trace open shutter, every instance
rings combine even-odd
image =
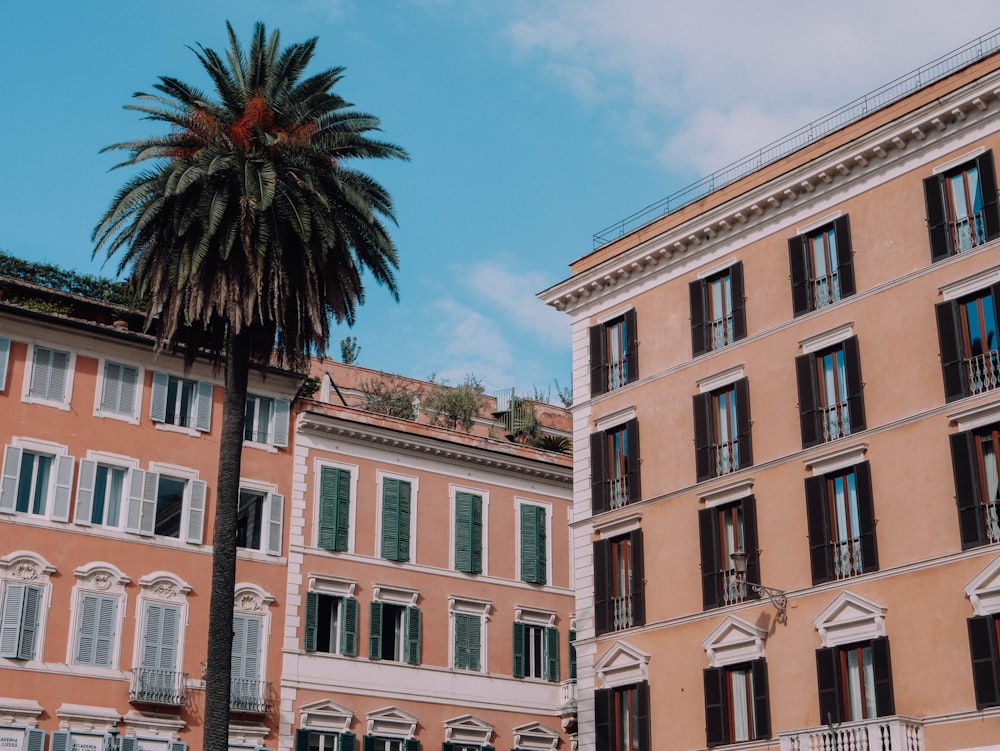
[[[591,484],[592,490],[592,515],[607,511],[609,507],[609,477],[606,452],[607,448],[607,438],[604,432],[591,434],[590,441]]]
[[[947,301],[934,305],[937,320],[940,355],[946,401],[952,401],[965,396],[968,392],[964,345],[964,337],[961,330],[960,312],[955,301]]]
[[[754,716],[754,740],[769,738],[771,734],[766,662],[764,657],[750,662],[754,694],[753,698]]]
[[[98,608],[99,604],[98,597],[89,594],[85,594],[80,597],[74,662],[78,664],[95,664],[96,642],[96,635],[98,616]]]
[[[826,478],[822,476],[812,476],[805,479],[805,488],[807,512],[807,524],[809,539],[811,568],[813,585],[832,580],[832,563],[829,549],[830,539],[828,512]]]
[[[295,730],[294,745],[294,751],[309,751],[311,730],[299,728]]]
[[[318,547],[328,550],[336,550],[337,508],[337,485],[338,475],[336,469],[328,467],[321,467],[320,474],[319,522],[317,540]]]
[[[0,337],[0,392],[6,389],[6,378],[8,367],[10,344],[10,340],[6,338]]]
[[[155,422],[165,422],[166,418],[166,408],[169,377],[166,373],[154,372],[152,380],[152,389],[150,407],[150,419]]]
[[[810,353],[796,357],[795,362],[800,418],[800,427],[803,448],[808,448],[821,443],[818,390],[815,355]]]
[[[557,682],[559,679],[559,636],[558,629],[551,627],[545,628],[545,637],[546,641],[545,650],[545,660],[546,662],[545,675],[546,680]]]
[[[841,299],[854,295],[856,291],[853,269],[853,261],[852,242],[848,215],[844,215],[834,220],[834,232],[836,237],[838,260],[838,277]]]
[[[866,573],[878,570],[878,561],[871,479],[869,462],[865,461],[854,466],[854,470],[857,496],[862,559],[862,571]]]
[[[118,412],[122,400],[121,396],[122,386],[122,366],[116,363],[106,362],[104,371],[103,388],[100,410],[108,412]]]
[[[745,302],[743,273],[742,262],[738,262],[731,267],[729,272],[731,283],[733,330],[733,340],[738,341],[746,337],[747,329],[746,325]]]
[[[55,480],[53,498],[52,517],[53,521],[68,521],[72,490],[72,486],[75,463],[75,457],[65,455],[55,456]]]
[[[714,459],[711,412],[712,395],[708,393],[702,393],[693,396],[693,410],[696,468],[696,478],[699,483],[714,476]]]
[[[759,549],[757,532],[755,496],[751,495],[742,500],[742,509],[743,539],[744,549],[747,554],[747,562],[746,581],[755,584],[761,584]],[[747,586],[746,599],[759,599],[760,595]]]
[[[977,710],[1000,705],[1000,656],[998,650],[995,621],[995,615],[970,617],[967,621]]]
[[[273,445],[276,447],[288,447],[290,411],[290,404],[289,400],[277,398],[273,400],[273,412],[272,416],[273,424]]]
[[[24,743],[24,751],[43,751],[44,747],[45,731],[35,728],[30,728],[25,730]]]
[[[818,690],[820,714],[820,723],[826,725],[831,725],[842,721],[840,694],[839,652],[836,647],[817,649],[816,656]]]
[[[358,602],[355,598],[345,597],[342,600],[343,611],[342,626],[342,637],[341,642],[343,655],[352,657],[357,655],[358,630]]]
[[[708,331],[706,326],[707,310],[707,288],[705,280],[697,280],[689,284],[692,343],[692,355],[696,357],[708,351],[709,345]]]
[[[649,686],[648,682],[644,681],[636,685],[636,705],[635,720],[638,737],[638,745],[639,749],[652,749],[650,727],[650,705]]]
[[[998,213],[998,196],[992,151],[988,150],[975,159],[978,170],[982,200],[982,213],[985,226],[985,240],[988,242],[1000,236],[1000,213]]]
[[[625,383],[632,383],[638,380],[639,376],[638,363],[638,355],[637,348],[638,344],[637,333],[637,319],[635,309],[630,309],[624,314],[625,324],[625,329],[626,349],[625,353],[626,365],[626,374]]]
[[[892,679],[888,637],[880,637],[871,641],[874,682],[877,716],[881,717],[895,715]]]
[[[382,507],[382,523],[381,556],[389,560],[399,560],[399,489],[400,481],[393,478],[383,478]]]
[[[606,356],[604,349],[605,328],[603,324],[590,327],[590,361],[591,383],[591,397],[604,393],[607,389],[608,378]]]
[[[641,501],[640,470],[640,451],[638,419],[633,418],[625,424],[626,438],[626,458],[628,503],[635,503]]]
[[[50,743],[50,751],[70,751],[71,747],[71,733],[68,731],[52,731]]]
[[[850,425],[850,430],[852,434],[862,431],[866,428],[866,423],[862,390],[863,386],[861,371],[858,337],[854,336],[847,339],[843,343],[845,358],[845,366],[847,385],[847,391]]]
[[[809,282],[811,274],[808,250],[808,237],[805,233],[789,239],[788,246],[789,262],[793,308],[793,318],[802,315],[811,310]]]
[[[526,625],[515,621],[512,625],[512,674],[514,678],[522,678],[525,676],[526,648]]]
[[[932,262],[941,260],[949,255],[949,242],[948,221],[945,207],[944,188],[944,175],[937,174],[923,180],[926,211]]]
[[[644,580],[644,559],[642,529],[629,532],[631,553],[632,583],[632,601],[633,625],[640,626],[645,624]]]
[[[340,740],[340,747],[339,751],[355,751],[356,747],[356,734],[344,732],[339,734]]]
[[[338,478],[337,483],[337,512],[336,543],[335,550],[347,553],[349,545],[350,492],[351,476],[348,470],[336,469]]]
[[[284,499],[282,494],[274,493],[269,493],[268,498],[268,507],[269,511],[266,538],[266,551],[269,555],[280,556],[282,552],[283,503]]]
[[[748,378],[743,378],[735,383],[736,399],[736,416],[737,420],[739,459],[738,468],[742,469],[753,465],[753,460],[751,434],[751,423]]]
[[[612,689],[599,689],[594,692],[595,708],[595,725],[596,749],[612,749],[614,743],[611,724],[614,713]]]
[[[713,507],[698,511],[702,586],[703,608],[707,610],[721,605],[721,563],[718,559],[719,551],[716,528],[716,511]]]
[[[158,474],[134,469],[131,472],[130,487],[126,519],[126,531],[147,535],[152,535],[154,531],[156,506],[156,494],[158,482]]]
[[[196,382],[195,415],[195,428],[202,432],[208,432],[210,429],[212,408],[213,386],[210,382]]]
[[[206,482],[193,480],[190,483],[190,500],[186,541],[195,544],[201,544],[203,540],[203,533],[206,497]]]
[[[962,550],[986,544],[986,538],[980,500],[982,496],[977,462],[975,457],[976,445],[975,435],[969,431],[950,435],[950,442]]]
[[[15,514],[17,497],[17,490],[22,454],[22,449],[8,444],[5,449],[2,477],[0,481],[0,512]]]
[[[703,675],[705,707],[706,737],[706,744],[710,747],[725,744],[729,736],[728,727],[728,710],[725,703],[726,695],[726,689],[724,683],[726,675],[723,668],[709,668],[704,670]]]
[[[381,636],[383,604],[378,601],[373,601],[370,606],[370,624],[369,647],[369,659],[376,660],[382,659],[382,643]]]
[[[21,617],[20,643],[17,650],[17,659],[28,660],[34,658],[35,645],[37,638],[39,614],[42,590],[34,586],[26,586],[24,592],[24,598]]]
[[[406,629],[404,645],[404,660],[407,664],[416,665],[420,665],[421,623],[421,612],[419,608],[410,606],[405,609],[405,622]]]
[[[85,459],[80,461],[80,467],[75,512],[75,523],[82,525],[91,525],[94,490],[96,478],[97,462]]]
[[[573,680],[577,680],[577,662],[575,642],[576,638],[576,631],[571,629],[568,634],[568,659],[569,679]]]
[[[18,657],[21,633],[22,617],[24,606],[26,585],[7,583],[3,590],[3,598],[0,622],[0,657],[12,659],[31,659]]]
[[[594,578],[594,617],[596,634],[600,635],[610,630],[611,591],[610,550],[610,540],[602,539],[593,542]]]
[[[305,652],[315,652],[317,647],[317,637],[319,600],[320,594],[310,591],[306,593],[305,608],[305,619],[303,631],[303,647]]]

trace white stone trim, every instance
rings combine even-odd
[[[367,728],[366,735],[376,735],[397,738],[415,738],[416,727],[419,721],[417,717],[395,706],[384,708],[367,713]]]
[[[805,459],[804,464],[807,470],[811,470],[812,476],[819,476],[850,467],[865,461],[868,443],[861,443],[850,446],[844,447]]]
[[[27,352],[25,361],[21,400],[24,403],[42,405],[56,408],[68,412],[71,408],[72,393],[77,356],[75,351],[67,347],[55,345],[39,341],[29,341],[27,345]],[[35,352],[36,347],[43,347],[50,350],[67,354],[67,367],[64,388],[64,401],[58,401],[32,396],[30,392]]]
[[[594,532],[602,539],[616,537],[641,528],[642,513],[635,512],[627,515],[611,519],[601,519],[593,523],[592,527]]]
[[[354,713],[352,710],[331,700],[325,699],[298,707],[301,720],[301,726],[310,730],[341,733],[349,732]]]
[[[28,729],[38,728],[38,719],[45,709],[37,701],[4,697],[0,697],[0,725],[12,726],[22,726]]]
[[[823,647],[832,647],[886,636],[885,621],[886,607],[844,590],[826,607],[817,615],[813,622],[819,633]]]
[[[975,615],[980,616],[1000,613],[1000,555],[998,555],[977,574],[965,587],[964,591],[971,604]]]
[[[594,321],[594,325],[601,325],[622,317],[628,312],[634,309],[634,305],[627,305],[627,306],[616,309],[609,313],[605,313],[600,316]]]
[[[710,633],[701,644],[708,655],[710,667],[716,668],[764,658],[764,642],[768,632],[734,616],[730,615]]]
[[[698,280],[704,279],[722,272],[734,266],[739,263],[739,259],[735,257],[732,257],[719,263],[715,264],[708,268],[701,271],[696,275]]]
[[[98,359],[97,374],[94,397],[94,416],[100,418],[114,419],[134,425],[139,425],[142,399],[144,391],[145,371],[144,367],[134,362],[127,362],[117,358],[111,358],[101,355]],[[131,413],[127,415],[115,412],[109,412],[102,409],[103,394],[106,377],[106,367],[108,362],[118,365],[135,368],[137,372],[135,388]]]
[[[356,526],[358,499],[358,487],[360,468],[358,464],[353,464],[318,456],[313,459],[313,487],[312,522],[313,537],[311,544],[318,548],[319,538],[319,527],[321,500],[321,472],[324,467],[328,467],[343,470],[349,472],[350,480],[348,526],[348,544],[347,551],[336,552],[355,552]],[[298,439],[298,430],[294,438]]]
[[[700,394],[709,393],[725,386],[730,385],[744,378],[745,368],[742,363],[717,373],[695,381]]]
[[[594,672],[598,680],[598,687],[608,688],[636,683],[648,680],[648,664],[651,656],[621,641],[616,641],[594,665]]]
[[[256,583],[248,582],[237,582],[234,589],[234,611],[238,613],[251,614],[267,614],[267,610],[274,601],[274,597]]]
[[[944,301],[955,300],[985,289],[994,284],[1000,282],[1000,265],[938,287]]]
[[[515,605],[515,621],[543,627],[554,627],[557,613],[553,611],[522,605]]]
[[[489,744],[494,732],[494,726],[471,714],[467,714],[446,720],[443,723],[445,730],[445,742],[485,746]]]
[[[372,600],[409,607],[415,607],[419,594],[419,590],[395,585],[375,583],[372,586]]]
[[[56,713],[60,720],[59,729],[77,733],[106,734],[122,720],[122,716],[114,708],[62,703],[57,709]]]
[[[354,597],[357,584],[355,580],[331,576],[323,573],[310,573],[308,576],[308,591],[331,595],[341,597]]]
[[[838,209],[802,226],[795,229],[795,236],[799,236],[828,225],[843,215],[842,210]]]
[[[545,552],[546,558],[545,585],[536,585],[540,586],[551,585],[553,581],[553,502],[515,496],[514,503],[514,528],[516,532],[514,538],[515,579],[522,582],[521,559],[521,507],[527,505],[545,508]]]
[[[987,426],[1000,421],[1000,398],[983,404],[979,404],[947,416],[950,423],[956,425],[960,433]]]
[[[466,576],[488,576],[489,542],[489,490],[461,484],[449,483],[449,569],[457,572],[455,558],[456,548],[456,533],[457,493],[463,492],[482,497],[481,572],[477,574],[462,572],[458,572]]]
[[[602,432],[621,425],[636,417],[636,411],[634,406],[629,406],[598,418],[594,421],[594,425],[597,431]]]
[[[840,343],[850,338],[854,335],[853,328],[854,322],[852,321],[834,328],[806,338],[799,342],[800,347],[803,354],[808,354],[817,352]]]
[[[987,149],[982,146],[933,167],[932,174],[939,174],[950,170],[955,167],[959,166],[974,159],[984,153]]]
[[[560,734],[555,730],[539,722],[533,722],[511,729],[514,736],[514,747],[522,751],[555,751],[560,741]]]
[[[705,508],[711,508],[745,498],[753,493],[754,478],[750,477],[723,485],[701,490],[699,494]]]

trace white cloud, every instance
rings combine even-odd
[[[472,290],[481,298],[491,303],[514,324],[540,338],[547,344],[565,346],[569,339],[569,318],[541,302],[536,295],[551,282],[541,272],[513,272],[505,268],[497,260],[476,264],[468,273],[467,278]]]

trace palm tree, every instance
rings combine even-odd
[[[357,305],[364,301],[363,274],[368,273],[396,298],[397,252],[382,220],[395,221],[391,197],[379,183],[348,165],[355,158],[409,158],[402,148],[367,136],[380,125],[377,117],[356,111],[331,89],[342,79],[343,67],[303,77],[316,48],[316,38],[281,49],[277,30],[267,37],[263,24],[257,23],[247,52],[227,22],[229,46],[224,57],[200,45],[194,51],[214,85],[214,99],[173,77],[160,77],[152,94],[138,92],[126,107],[170,128],[166,134],[107,146],[129,154],[117,167],[145,166],[122,187],[94,231],[95,254],[105,249],[108,259],[120,254],[118,273],[126,272],[160,347],[181,348],[189,365],[199,355],[224,363],[225,385],[216,503],[204,721],[205,751],[228,751],[233,606],[236,562],[236,522],[248,376],[252,363],[302,367],[310,354],[325,351],[331,321],[353,323]]]

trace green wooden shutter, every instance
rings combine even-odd
[[[404,740],[403,745],[404,751],[421,751],[421,744],[419,740],[413,738]]]
[[[355,598],[345,597],[342,600],[343,611],[341,621],[342,636],[341,643],[343,656],[357,656],[358,626],[358,602]]]
[[[299,728],[295,730],[294,751],[309,751],[311,731],[303,728]]]
[[[520,516],[521,568],[521,580],[530,583],[545,584],[547,563],[546,556],[546,531],[547,511],[545,507],[528,504],[521,505]]]
[[[346,552],[348,548],[349,514],[350,508],[350,471],[332,467],[322,467],[320,474],[320,514],[318,540],[318,546],[331,551]]]
[[[468,630],[469,630],[469,615],[455,612],[454,617],[454,667],[457,669],[468,669],[469,665]]]
[[[455,568],[459,571],[470,573],[472,568],[471,537],[472,495],[467,493],[459,492],[455,494]]]
[[[340,741],[340,747],[339,751],[355,751],[356,747],[356,737],[354,733],[339,733]]]
[[[303,632],[304,638],[304,650],[307,652],[316,652],[317,626],[319,600],[320,594],[311,591],[306,593],[305,612],[305,620]]]
[[[407,481],[398,481],[399,504],[398,509],[398,556],[396,560],[407,563],[410,559],[409,551],[410,541],[410,530],[411,484]]]
[[[474,494],[472,497],[472,569],[471,573],[479,574],[483,571],[482,558],[482,550],[483,510],[482,497]]]
[[[569,661],[569,679],[573,680],[577,680],[577,667],[575,642],[576,638],[576,631],[571,629],[568,635],[568,641],[569,651],[568,655]]]
[[[273,399],[273,406],[272,420],[273,424],[273,445],[276,447],[287,447],[288,443],[290,408],[290,401],[283,399]]]
[[[558,629],[553,627],[545,628],[545,679],[551,681],[559,681],[559,638]]]
[[[337,510],[336,550],[343,552],[348,551],[350,500],[350,482],[351,476],[348,470],[337,470],[338,475],[337,486]]]
[[[370,624],[369,647],[369,659],[376,660],[382,659],[382,643],[381,639],[382,617],[382,603],[377,601],[373,601],[370,606]]]
[[[512,673],[514,678],[523,678],[525,674],[526,653],[526,625],[519,622],[513,622],[512,653]]]
[[[206,432],[210,431],[212,407],[213,385],[207,382],[197,382],[195,388],[196,394],[194,402],[195,421],[195,428],[199,431]]]
[[[381,556],[386,559],[396,561],[400,560],[399,555],[399,529],[400,525],[399,510],[399,489],[400,481],[393,478],[383,478],[382,507],[382,517]]]
[[[421,612],[419,608],[415,607],[407,607],[405,610],[405,620],[404,661],[412,665],[416,665],[420,664],[421,623]]]

